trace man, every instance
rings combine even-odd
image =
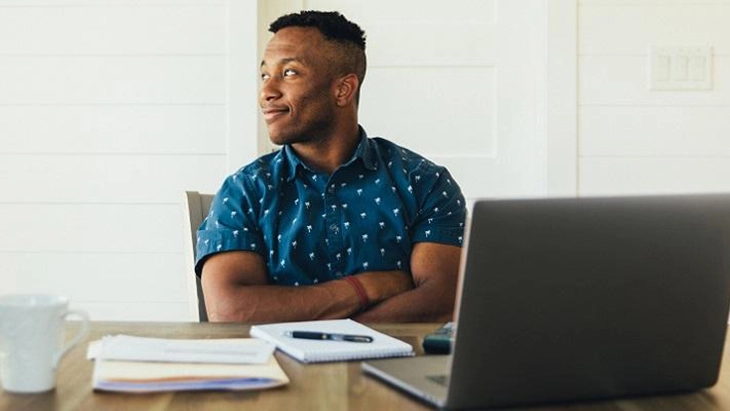
[[[201,279],[210,321],[276,322],[351,317],[360,321],[387,322],[448,321],[452,317],[465,214],[465,199],[447,170],[382,138],[368,138],[358,123],[358,99],[366,68],[364,31],[337,12],[306,11],[281,17],[269,26],[274,35],[268,44],[261,65],[262,83],[259,102],[272,141],[284,148],[264,156],[234,173],[223,183],[198,234],[198,258],[196,270]]]

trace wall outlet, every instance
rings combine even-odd
[[[670,90],[679,91],[712,90],[712,46],[650,46],[649,51],[648,90]]]

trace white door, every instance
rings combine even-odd
[[[546,140],[543,132],[544,96],[544,2],[537,0],[462,0],[438,1],[408,0],[308,0],[304,1],[262,1],[262,33],[274,18],[283,13],[304,9],[337,10],[360,25],[367,34],[368,70],[361,95],[360,122],[371,136],[381,136],[422,154],[450,170],[468,198],[530,196],[546,194]]]

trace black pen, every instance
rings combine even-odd
[[[307,331],[285,331],[283,335],[294,338],[307,339],[319,340],[342,341],[366,343],[374,342],[371,336],[330,333]]]

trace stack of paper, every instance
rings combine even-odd
[[[237,390],[270,388],[286,384],[290,382],[273,355],[274,345],[263,341],[249,338],[242,339],[179,340],[136,337],[119,335],[106,337],[90,344],[88,355],[95,363],[92,385],[96,390],[128,392],[146,392],[192,390]]]

